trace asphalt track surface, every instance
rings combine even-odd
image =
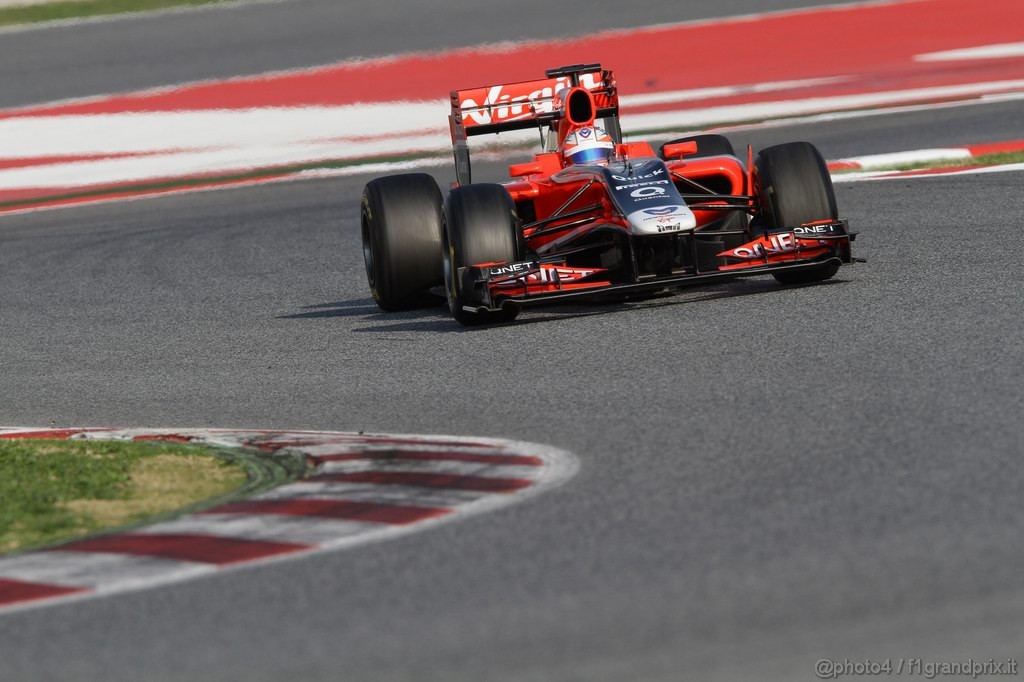
[[[578,453],[582,470],[567,486],[518,506],[390,542],[112,598],[0,616],[0,680],[81,680],[551,680],[812,679],[817,658],[1002,659],[1024,651],[1020,494],[1023,466],[1024,301],[1020,270],[1024,175],[1006,173],[836,185],[841,211],[861,233],[858,252],[869,259],[825,285],[793,289],[754,279],[634,305],[567,307],[527,313],[514,325],[466,332],[437,309],[394,315],[377,313],[364,286],[356,217],[363,177],[333,178],[4,217],[0,225],[0,424],[307,428],[468,434],[538,441]],[[759,146],[803,136],[831,157],[1017,136],[1014,105],[995,104],[737,133],[734,140]],[[500,166],[477,164],[479,178],[500,176]]]
[[[438,309],[395,315],[377,313],[363,283],[356,216],[363,177],[337,178],[5,217],[1,253],[3,328],[2,423],[249,426],[475,434],[537,440],[579,453],[582,471],[567,487],[517,507],[388,543],[120,597],[0,617],[0,679],[298,679],[537,680],[809,679],[818,657],[1007,657],[1020,651],[1024,596],[1020,576],[1022,410],[1021,173],[1006,174],[838,185],[839,203],[861,235],[859,252],[870,260],[825,285],[791,289],[754,279],[633,306],[576,306],[527,314],[515,325],[465,332]],[[926,138],[937,116],[978,116],[966,107],[899,120],[906,136]],[[831,140],[826,129],[815,140],[830,151],[854,132],[846,121]]]

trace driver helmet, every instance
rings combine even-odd
[[[612,138],[600,127],[595,125],[577,128],[568,134],[563,145],[563,154],[568,165],[592,163],[607,163],[614,150],[614,144]]]

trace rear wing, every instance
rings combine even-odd
[[[612,71],[602,69],[600,64],[578,64],[545,71],[545,79],[451,91],[450,127],[456,164],[456,174],[459,185],[470,183],[468,137],[478,135],[542,127],[558,120],[562,116],[561,104],[556,95],[559,91],[576,86],[585,88],[593,97],[597,118],[611,118],[615,123],[609,132],[618,143],[620,135],[617,123],[618,109],[618,95]]]

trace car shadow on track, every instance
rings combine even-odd
[[[386,313],[379,308],[371,297],[360,299],[322,303],[303,306],[301,312],[285,315],[280,315],[275,319],[305,319],[347,317],[380,317],[384,319],[392,319],[393,313]],[[443,307],[444,302],[438,298],[438,306],[400,313],[404,316],[421,313],[435,318],[438,313],[446,313],[447,309]]]
[[[741,280],[715,286],[677,292],[639,301],[602,302],[567,304],[533,310],[513,322],[477,327],[464,327],[455,322],[444,305],[402,312],[388,313],[381,311],[371,298],[367,298],[310,305],[302,308],[303,312],[280,316],[276,319],[300,319],[346,317],[362,317],[368,322],[380,321],[384,324],[352,328],[352,332],[415,332],[470,333],[491,329],[541,323],[570,318],[578,318],[625,313],[631,311],[694,304],[724,299],[758,295],[814,287],[835,286],[850,283],[843,279],[833,279],[822,283],[783,286],[771,280]]]

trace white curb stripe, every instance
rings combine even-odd
[[[964,169],[960,168],[938,169],[934,172],[924,173],[917,171],[873,171],[833,174],[832,177],[833,183],[855,182],[881,180],[900,179],[917,179],[968,175],[1024,171],[1024,163],[1014,163],[991,166],[984,166]]]
[[[346,441],[312,445],[302,445],[300,449],[302,453],[315,458],[322,458],[337,455],[364,455],[369,459],[376,454],[392,452],[395,448],[394,444],[387,442],[357,442]],[[454,453],[492,455],[495,450],[485,447],[478,447],[473,443],[463,443],[452,442],[442,447],[445,451]],[[420,443],[413,441],[402,444],[401,452],[430,452],[435,451],[440,448],[431,442],[424,442]],[[287,448],[287,441],[280,441]],[[385,462],[390,460],[375,460]]]
[[[447,508],[466,504],[495,495],[493,493],[453,490],[441,490],[406,486],[332,482],[299,482],[273,490],[254,499],[276,500],[285,499],[341,499],[357,501],[372,501],[392,504]]]
[[[383,460],[373,459],[364,459],[339,462],[324,462],[321,468],[322,473],[338,474],[364,472],[390,472],[409,473],[424,472],[446,474],[475,476],[487,478],[533,479],[539,474],[539,467],[508,465],[490,465],[473,462],[441,461],[418,461],[406,459]]]
[[[1017,43],[1007,43],[944,51],[916,55],[913,61],[924,62],[1007,58],[1024,56],[1024,42]]]
[[[201,516],[189,516],[147,527],[146,533],[185,534],[206,534],[255,540],[265,540],[311,544],[321,544],[326,541],[356,535],[374,530],[375,524],[341,520],[271,515],[252,516],[228,514],[205,514]]]
[[[885,153],[840,159],[838,163],[854,165],[865,170],[917,163],[930,163],[935,161],[972,158],[972,152],[966,148],[933,148],[890,153]]]
[[[1024,152],[1024,140],[1016,140],[959,147],[923,149],[845,158],[828,162],[829,169],[850,169],[869,170],[903,165],[918,164],[926,165],[937,161],[958,160],[966,160],[980,156],[1004,153]]]
[[[194,562],[161,558],[110,554],[90,554],[75,552],[49,551],[2,559],[2,576],[33,582],[39,582],[96,589],[106,585],[125,583],[138,584],[146,581],[162,579],[169,576],[179,577],[190,577],[206,573],[216,569],[208,565]]]

